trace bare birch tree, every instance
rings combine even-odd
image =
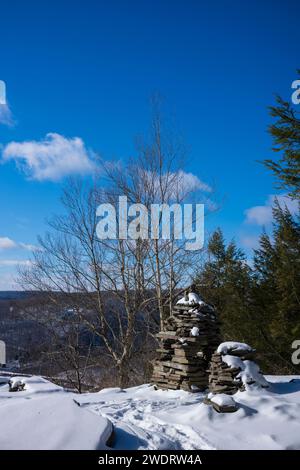
[[[163,126],[159,104],[154,101],[149,140],[139,139],[138,144],[138,157],[130,160],[127,165],[104,165],[109,184],[111,195],[125,195],[131,204],[142,203],[151,213],[151,205],[155,204],[171,207],[175,204],[182,206],[185,202],[210,203],[206,206],[211,208],[211,188],[193,175],[184,171],[186,156],[186,150],[180,139],[173,132],[166,130]],[[144,287],[149,288],[155,292],[155,299],[160,320],[160,329],[164,330],[164,320],[169,316],[179,290],[185,287],[193,278],[195,271],[195,259],[200,256],[199,251],[195,252],[186,250],[185,245],[186,239],[174,239],[174,220],[169,237],[165,239],[161,238],[149,239],[141,245],[144,253],[143,259]],[[161,211],[157,230],[161,231],[163,224]]]
[[[159,110],[154,106],[149,140],[140,139],[138,145],[138,155],[136,159],[131,159],[126,166],[122,165],[104,164],[105,177],[87,186],[79,182],[72,181],[65,189],[62,199],[64,214],[53,218],[49,223],[49,232],[39,239],[41,249],[34,253],[32,266],[21,271],[21,281],[26,288],[45,292],[53,304],[61,302],[58,293],[65,295],[78,310],[81,322],[90,332],[98,338],[118,372],[120,386],[126,386],[132,373],[133,357],[145,348],[158,328],[164,329],[164,321],[170,314],[175,298],[191,279],[194,273],[194,259],[200,253],[185,250],[185,239],[176,239],[172,231],[169,237],[141,238],[134,240],[121,238],[100,240],[97,235],[97,207],[103,202],[117,206],[119,196],[126,196],[130,204],[142,203],[150,211],[152,204],[169,205],[192,201],[197,195],[197,202],[205,202],[210,188],[190,173],[184,172],[183,167],[186,152],[181,142],[170,133],[164,131]],[[157,226],[162,227],[163,221],[161,215]]]

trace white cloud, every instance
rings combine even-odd
[[[212,192],[212,188],[201,180],[197,176],[192,173],[187,173],[181,170],[178,173],[179,179],[181,183],[183,191],[193,191],[200,190],[206,192]]]
[[[32,244],[20,243],[19,242],[19,247],[29,251],[41,251],[41,248],[37,246]]]
[[[14,121],[12,113],[8,105],[6,104],[0,104],[0,124],[2,124],[8,126],[12,126],[14,125]]]
[[[48,133],[44,139],[40,141],[11,142],[5,146],[2,155],[2,161],[6,162],[12,160],[20,167],[29,178],[41,181],[46,180],[57,181],[66,176],[70,175],[91,173],[95,168],[92,152],[86,148],[82,139],[78,137],[68,138],[56,133]]]
[[[272,207],[270,206],[264,205],[266,206],[255,206],[245,211],[246,217],[246,222],[249,223],[259,225],[266,225],[272,222],[273,217],[272,214]]]
[[[254,249],[258,248],[259,244],[259,235],[244,235],[246,236],[241,236],[240,241],[241,245],[245,248],[250,249]]]
[[[25,266],[30,266],[32,265],[32,261],[28,260],[7,259],[1,260],[0,258],[0,267],[6,267]]]
[[[7,237],[0,237],[0,250],[5,250],[10,249],[18,247],[17,246],[16,242],[11,239]]]
[[[281,207],[287,207],[293,215],[298,211],[298,205],[297,201],[290,198],[285,194],[283,195],[270,195],[267,200],[265,204],[260,206],[255,206],[248,209],[245,212],[246,217],[245,222],[250,224],[261,225],[267,225],[271,223],[273,219],[272,211],[272,207],[274,203],[276,197]]]
[[[184,199],[187,195],[197,191],[212,192],[212,188],[207,184],[200,180],[197,176],[192,173],[188,173],[181,170],[174,172],[165,173],[160,176],[156,173],[149,171],[145,172],[141,169],[137,168],[137,172],[141,170],[141,181],[150,188],[152,188],[158,203],[163,198],[166,200]]]
[[[8,237],[0,237],[0,250],[5,250],[14,249],[18,248],[23,249],[30,251],[39,251],[41,248],[35,245],[31,244],[23,243],[19,243],[13,240]]]

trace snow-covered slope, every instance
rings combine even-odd
[[[114,449],[289,449],[300,449],[300,377],[283,377],[267,376],[270,386],[267,390],[255,388],[234,395],[234,399],[239,407],[238,412],[227,414],[219,414],[210,406],[203,403],[204,394],[192,394],[182,391],[155,391],[152,386],[145,385],[124,390],[118,389],[105,389],[97,393],[79,395],[67,392],[43,379],[35,377],[27,380],[25,392],[8,393],[7,386],[0,383],[0,419],[2,430],[0,436],[0,449],[35,448],[57,448],[103,449],[111,430],[109,422],[113,422],[115,429]]]
[[[64,450],[79,449],[106,449],[106,443],[112,431],[112,424],[106,419],[81,408],[73,401],[74,394],[66,392],[61,388],[39,377],[33,377],[25,380],[27,389],[21,392],[9,393],[8,386],[0,382],[0,420],[1,424],[0,443],[0,450],[15,449],[60,449]]]

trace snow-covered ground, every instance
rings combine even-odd
[[[25,391],[9,393],[7,384],[3,383],[3,379],[0,376],[0,420],[1,424],[0,443],[0,450],[15,449],[90,449],[105,448],[105,444],[111,433],[112,427],[111,423],[106,419],[87,412],[76,405],[73,399],[74,394],[66,392],[61,388],[39,377],[25,378],[20,376],[19,381],[25,382]]]
[[[300,449],[300,377],[282,376],[266,376],[271,386],[267,389],[256,388],[235,394],[234,398],[239,407],[236,413],[219,414],[210,406],[202,403],[205,394],[192,394],[182,391],[156,391],[152,386],[146,385],[123,390],[117,388],[105,389],[100,392],[80,395],[65,391],[61,388],[39,377],[25,378],[25,391],[10,393],[4,379],[0,379],[0,420],[1,424],[0,449],[107,449],[106,443],[111,431],[111,422],[115,429],[115,439],[113,449],[247,449]]]

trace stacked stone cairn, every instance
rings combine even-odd
[[[219,325],[213,307],[204,302],[197,294],[190,292],[177,302],[170,317],[164,322],[164,330],[157,335],[159,342],[159,348],[157,352],[159,356],[154,365],[152,382],[158,389],[179,389],[191,392],[197,392],[205,390],[208,385],[208,376],[207,369],[212,354],[220,340],[219,331]]]
[[[255,356],[255,350],[245,343],[231,342],[226,342],[219,345],[219,346],[212,356],[209,369],[209,394],[204,403],[212,405],[217,412],[230,412],[238,410],[234,400],[229,400],[228,395],[233,395],[239,391],[251,390],[251,386],[267,388],[268,383],[260,371],[259,366],[254,362]]]

